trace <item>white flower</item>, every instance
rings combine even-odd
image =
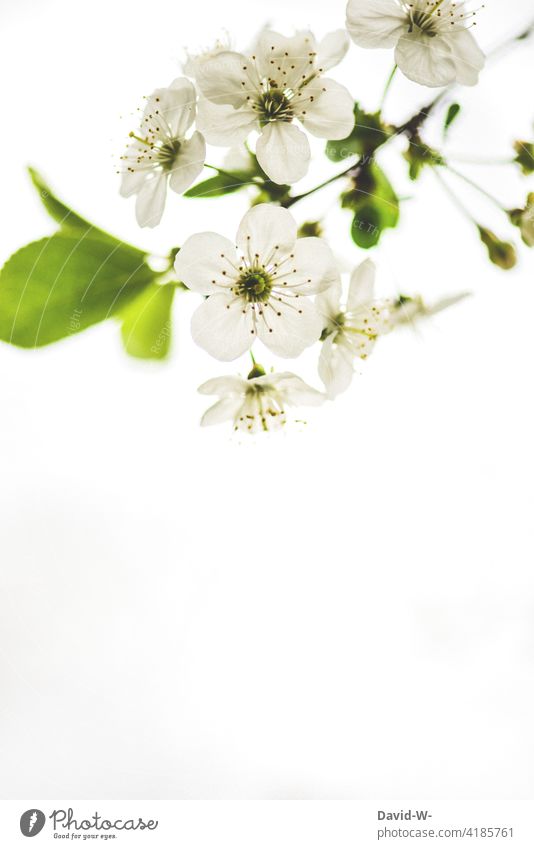
[[[295,357],[319,339],[323,325],[321,317],[308,296],[323,290],[340,278],[332,254],[326,242],[319,238],[297,238],[297,225],[289,211],[273,205],[262,204],[252,208],[243,218],[237,234],[237,248],[227,239],[215,233],[200,233],[189,238],[176,257],[175,269],[179,279],[195,292],[209,296],[192,317],[192,333],[194,340],[214,357],[227,361],[234,360],[250,348],[257,337],[275,353],[283,357]]]
[[[382,48],[395,47],[395,62],[408,78],[420,84],[432,87],[445,86],[453,82],[465,85],[476,85],[480,70],[484,67],[485,57],[467,27],[476,13],[467,11],[465,2],[454,2],[450,0],[364,0],[349,0],[347,8],[347,28],[354,42],[360,46],[370,48]]]
[[[251,59],[237,52],[223,51],[196,64],[196,82],[204,97],[199,104],[199,125],[210,144],[230,147],[242,143],[254,129],[260,132],[256,152],[259,163],[270,179],[279,184],[291,184],[301,179],[307,172],[311,154],[308,138],[296,125],[296,120],[313,135],[331,140],[347,138],[354,125],[354,101],[346,88],[321,75],[342,60],[350,42],[344,30],[331,33],[317,46],[314,36],[309,32],[303,32],[289,38],[265,29],[261,34]]]
[[[159,224],[164,210],[168,183],[173,191],[181,194],[190,187],[204,167],[206,148],[203,136],[197,131],[187,140],[187,132],[195,120],[196,108],[196,93],[193,84],[185,78],[178,78],[166,89],[158,89],[148,99],[139,131],[129,134],[133,140],[122,159],[125,169],[122,174],[121,193],[125,198],[137,193],[136,216],[140,226],[153,227]]]
[[[202,385],[198,391],[205,395],[218,395],[220,400],[205,413],[200,424],[204,426],[218,424],[228,420],[233,420],[235,431],[239,430],[253,434],[262,431],[279,430],[286,422],[285,406],[318,406],[325,400],[324,395],[306,384],[302,379],[289,372],[265,375],[262,369],[255,367],[247,380],[234,376],[215,378]]]
[[[429,304],[423,300],[422,296],[418,295],[409,297],[405,296],[399,297],[390,307],[390,321],[392,328],[396,326],[414,324],[418,319],[430,317],[439,313],[453,306],[469,297],[471,293],[467,292],[464,292],[445,297],[435,302]]]
[[[375,266],[371,260],[366,260],[352,274],[346,306],[341,308],[341,282],[338,283],[316,299],[316,305],[323,316],[323,344],[319,362],[319,374],[326,388],[328,397],[332,399],[345,391],[350,385],[353,377],[355,358],[366,359],[371,353],[378,335],[389,332],[389,319],[388,302],[375,301],[374,294]]]

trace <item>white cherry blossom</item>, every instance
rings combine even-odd
[[[195,79],[203,96],[199,103],[199,126],[210,145],[233,146],[241,143],[255,130],[260,133],[256,148],[256,155],[262,168],[271,180],[279,184],[291,184],[301,179],[307,172],[311,155],[308,138],[296,122],[314,136],[333,140],[348,137],[354,125],[354,102],[347,88],[322,75],[341,61],[348,49],[349,41],[346,31],[340,30],[329,34],[318,45],[312,33],[306,31],[289,38],[265,29],[261,34],[251,57],[230,50],[222,51],[195,64]]]
[[[323,343],[319,363],[319,374],[326,388],[328,397],[332,399],[347,390],[351,383],[354,373],[354,364],[356,359],[366,359],[372,351],[378,336],[390,330],[388,301],[375,301],[374,289],[375,275],[375,266],[371,260],[366,260],[352,273],[346,305],[342,306],[342,294],[340,281],[316,299],[316,305],[323,317]]]
[[[286,424],[286,406],[318,406],[324,402],[325,396],[305,383],[302,379],[292,373],[264,374],[263,369],[255,367],[247,380],[234,376],[215,378],[202,385],[198,390],[201,394],[219,396],[219,400],[204,414],[201,424],[205,426],[218,424],[229,420],[233,421],[234,430],[253,434],[263,431],[271,431],[281,429]]]
[[[223,236],[210,232],[193,235],[185,243],[176,258],[175,269],[179,279],[192,290],[208,297],[193,315],[191,328],[194,341],[214,357],[226,361],[234,360],[248,350],[258,337],[271,351],[283,357],[295,357],[319,339],[323,326],[322,318],[309,296],[324,290],[337,281],[339,276],[331,250],[323,239],[313,237],[297,239],[297,225],[291,214],[283,208],[268,204],[261,204],[252,208],[244,217],[237,233],[236,246]]]
[[[165,205],[168,186],[177,193],[183,193],[191,186],[203,169],[206,155],[205,141],[201,133],[195,132],[187,139],[186,134],[194,122],[196,113],[196,93],[193,84],[185,78],[179,78],[173,82],[169,88],[156,90],[148,99],[139,130],[130,134],[132,141],[122,159],[124,167],[122,172],[121,193],[126,198],[136,193],[136,215],[139,226],[154,227],[161,221]]]
[[[372,48],[395,48],[395,62],[403,73],[410,79],[425,86],[434,87],[445,86],[453,82],[471,86],[478,82],[479,73],[484,66],[485,58],[469,29],[474,23],[475,12],[468,11],[467,3],[450,0],[359,0],[349,0],[347,8],[347,28],[354,42],[361,47]]]

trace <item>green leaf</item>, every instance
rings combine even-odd
[[[379,242],[384,229],[397,227],[400,213],[399,200],[385,173],[376,163],[372,164],[362,169],[356,178],[354,188],[342,195],[342,206],[354,212],[351,234],[354,241],[358,246],[367,249],[374,246]]]
[[[43,205],[49,214],[60,226],[61,230],[68,231],[74,231],[81,234],[85,232],[92,237],[101,239],[114,246],[120,245],[123,249],[127,249],[140,260],[145,256],[145,252],[138,248],[118,239],[112,235],[94,225],[75,212],[57,197],[52,191],[38,171],[29,166],[28,171],[34,186],[37,190]]]
[[[444,125],[444,132],[446,133],[458,116],[461,110],[461,106],[457,103],[452,103],[449,108],[446,115]]]
[[[410,137],[408,148],[403,154],[403,156],[409,164],[409,175],[411,180],[414,181],[418,179],[422,171],[425,166],[441,166],[445,164],[444,159],[438,151],[430,147],[422,140],[418,134]]]
[[[351,156],[358,156],[371,158],[373,153],[386,141],[393,132],[393,128],[383,123],[379,112],[375,113],[367,113],[356,103],[354,108],[355,124],[351,133],[346,139],[327,142],[326,155],[332,162],[338,162]]]
[[[523,141],[517,141],[513,144],[517,155],[514,161],[520,165],[523,174],[528,175],[534,173],[534,143],[531,143]]]
[[[122,326],[121,331],[123,343],[127,353],[136,358],[161,360],[169,355],[171,340],[171,313],[175,286],[150,283],[122,312]]]
[[[153,281],[155,274],[144,261],[142,253],[118,242],[111,244],[108,239],[95,236],[94,231],[72,231],[68,230],[29,244],[18,251],[7,261],[0,273],[0,339],[25,348],[42,346],[78,332],[121,311],[126,304]]]
[[[250,175],[242,174],[229,175],[223,174],[219,174],[194,186],[183,195],[189,198],[198,198],[215,197],[236,192],[248,186],[253,182]]]
[[[96,228],[83,218],[76,213],[54,195],[40,174],[33,168],[29,166],[28,171],[34,186],[37,190],[43,205],[51,217],[63,227],[70,227],[74,229],[87,230],[95,230]]]
[[[381,219],[379,210],[371,203],[367,203],[360,206],[353,220],[351,232],[352,238],[356,245],[364,249],[369,249],[378,244],[381,236]]]

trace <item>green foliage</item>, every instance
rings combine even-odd
[[[353,241],[361,248],[368,249],[377,245],[385,228],[395,228],[400,220],[399,200],[392,186],[384,172],[375,162],[360,169],[358,174],[354,179],[354,187],[342,195],[341,199],[343,208],[350,209],[354,214],[351,231]]]
[[[410,137],[408,149],[404,152],[403,156],[409,164],[409,175],[411,180],[414,181],[418,179],[424,166],[440,166],[445,164],[444,160],[440,153],[424,143],[418,134]]]
[[[514,148],[517,154],[514,160],[521,168],[523,174],[528,175],[534,173],[534,143],[531,143],[523,141],[516,141],[514,144]]]
[[[290,198],[291,186],[287,185],[277,184],[271,181],[266,179],[257,195],[252,202],[252,205],[256,205],[264,203],[276,203],[282,205]]]
[[[517,264],[517,256],[515,246],[511,243],[500,240],[490,229],[479,226],[478,228],[481,240],[487,248],[489,257],[491,262],[504,270],[510,270]]]
[[[76,333],[115,314],[153,280],[155,273],[127,247],[119,246],[111,247],[107,240],[98,239],[86,233],[60,232],[52,236],[29,244],[18,251],[7,261],[0,273],[0,339],[22,347],[39,347]]]
[[[33,184],[37,191],[43,205],[53,220],[59,224],[62,231],[75,231],[81,233],[86,232],[94,238],[102,239],[113,245],[119,244],[126,246],[125,242],[120,242],[116,238],[95,226],[75,212],[57,197],[52,191],[38,171],[29,166],[28,171]],[[140,259],[144,256],[144,252],[138,248],[128,245],[131,252],[135,252]]]
[[[153,285],[158,274],[151,269],[142,250],[124,243],[93,225],[58,199],[35,169],[30,169],[30,176],[44,206],[52,218],[60,224],[60,230],[53,235],[28,244],[10,257],[0,272],[0,339],[23,348],[39,347],[73,335],[97,323],[122,313],[128,307],[128,321],[133,325],[134,309],[146,311],[146,302],[139,296]]]
[[[461,110],[461,106],[457,103],[452,103],[447,112],[444,123],[444,133],[446,134],[452,125],[459,115]]]
[[[175,289],[174,285],[161,285],[157,283],[150,283],[122,312],[122,326],[121,331],[123,343],[126,351],[132,356],[137,358],[161,360],[166,358],[169,354],[171,342],[171,313]]]
[[[394,133],[394,128],[383,123],[380,112],[374,113],[366,113],[356,102],[355,107],[355,124],[351,133],[346,139],[327,142],[326,155],[332,162],[338,162],[355,155],[371,160],[373,153]]]
[[[244,173],[238,173],[234,174],[219,174],[194,186],[183,195],[188,198],[209,198],[218,197],[238,191],[252,184],[254,181],[251,175]]]
[[[323,237],[324,234],[323,227],[320,221],[306,221],[299,227],[298,234],[298,238],[313,237]]]

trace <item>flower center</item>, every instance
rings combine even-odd
[[[260,95],[257,101],[256,106],[261,126],[264,126],[270,122],[277,121],[292,122],[294,115],[290,100],[293,93],[289,90],[282,90],[271,83],[271,88]]]
[[[437,31],[436,20],[433,16],[434,10],[428,12],[422,11],[410,11],[410,23],[409,32],[413,32],[415,27],[416,27],[424,34],[430,37],[433,37],[437,35]]]
[[[250,303],[265,303],[269,299],[272,289],[272,278],[264,269],[252,268],[242,274],[237,283],[237,292],[242,296]]]
[[[157,154],[157,161],[162,166],[163,170],[168,171],[172,170],[181,148],[181,141],[177,139],[170,139],[156,148]]]
[[[467,28],[475,24],[473,20],[476,16],[476,11],[465,11],[464,4],[453,2],[449,0],[418,0],[411,2],[404,0],[403,5],[408,18],[409,25],[408,32],[413,33],[416,28],[425,36],[434,37],[447,28],[458,29]]]

